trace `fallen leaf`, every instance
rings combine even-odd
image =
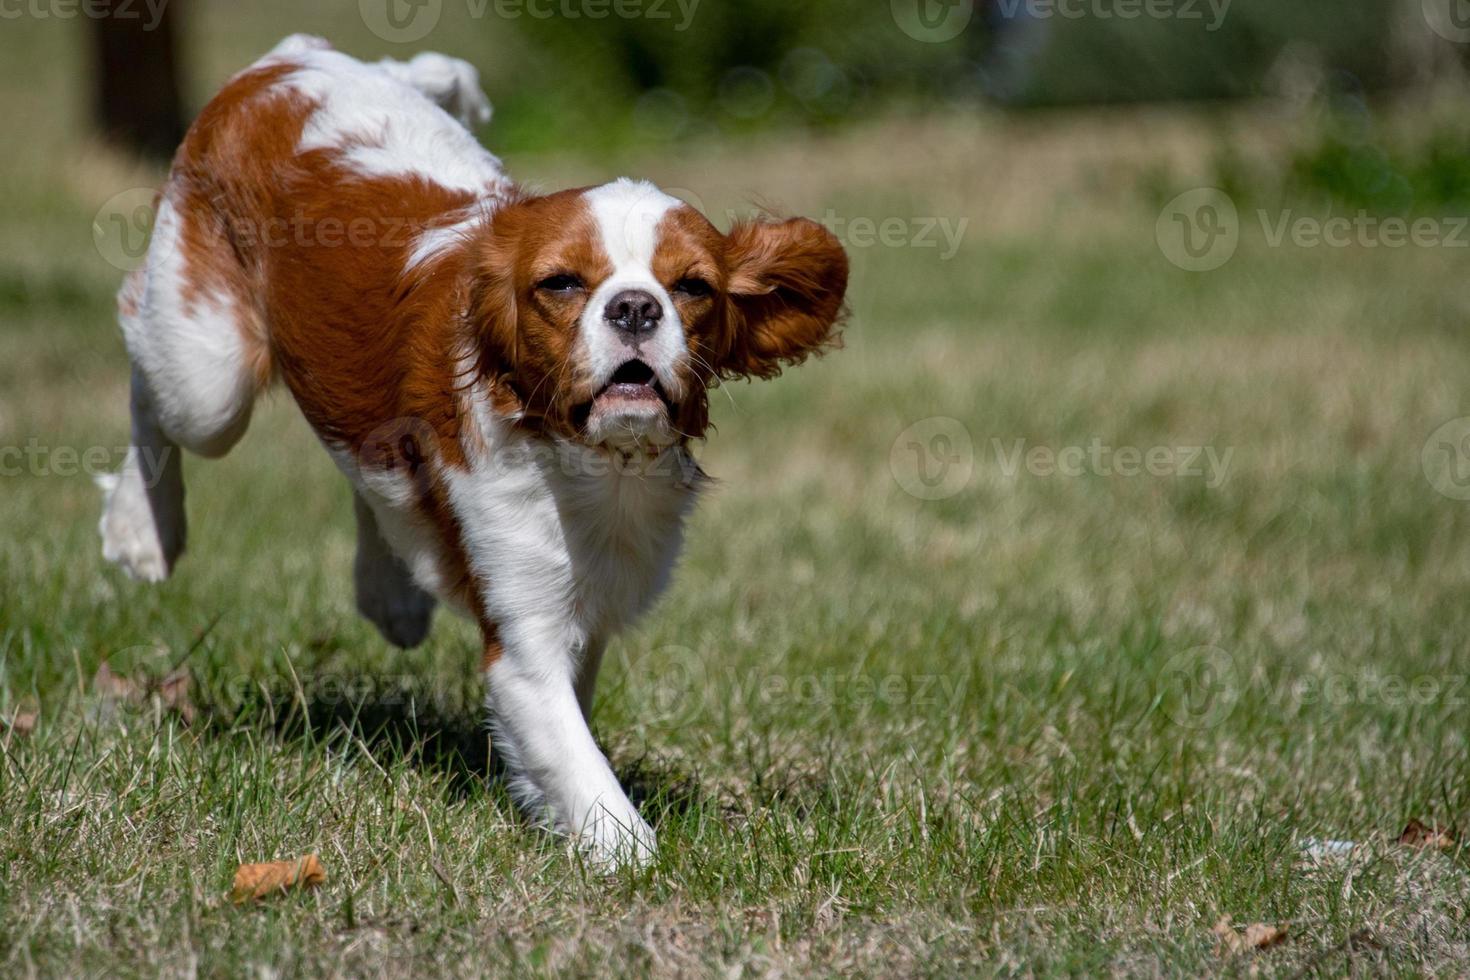
[[[151,696],[157,696],[163,708],[178,715],[185,724],[192,724],[197,716],[197,709],[191,698],[193,678],[191,672],[184,668],[174,671],[155,684],[151,682],[140,683],[127,676],[115,672],[105,660],[99,667],[92,681],[94,692],[108,700],[136,705],[145,705]]]
[[[1258,923],[1249,924],[1242,932],[1237,931],[1228,916],[1218,921],[1212,931],[1219,941],[1219,952],[1223,955],[1233,955],[1248,951],[1269,948],[1284,942],[1288,934],[1287,927]]]
[[[159,697],[165,709],[176,712],[186,725],[192,725],[197,715],[197,710],[191,698],[193,678],[191,672],[186,669],[179,669],[170,674],[161,681],[157,689]]]
[[[27,736],[33,733],[40,717],[36,711],[19,711],[9,719],[0,722],[7,731],[19,736]]]
[[[316,887],[323,883],[326,877],[325,871],[316,854],[311,853],[296,861],[279,861],[241,865],[236,869],[230,899],[237,903],[263,898],[274,893],[282,893],[293,887],[305,888]]]
[[[1416,819],[1412,819],[1402,832],[1398,840],[1399,845],[1416,848],[1430,848],[1444,850],[1453,848],[1456,843],[1455,836],[1452,830],[1442,828],[1437,825],[1427,825]]]
[[[105,660],[97,669],[92,682],[94,692],[109,699],[123,701],[137,701],[142,699],[142,689],[129,678],[113,671]]]

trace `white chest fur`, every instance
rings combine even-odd
[[[692,460],[683,450],[668,450],[660,458],[627,460],[602,450],[530,436],[501,427],[493,449],[464,471],[451,471],[446,483],[470,567],[481,584],[487,614],[499,625],[505,642],[577,653],[592,639],[607,638],[647,608],[667,583],[681,543],[683,522],[697,495],[698,477]]]

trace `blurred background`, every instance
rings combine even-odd
[[[1127,148],[1156,158],[1161,181],[1191,148],[1209,159],[1208,177],[1228,192],[1291,190],[1388,212],[1461,206],[1470,192],[1460,95],[1470,54],[1470,15],[1463,0],[1302,0],[1287,5],[1264,0],[856,0],[397,0],[299,4],[266,0],[246,8],[209,0],[15,0],[0,22],[7,73],[3,95],[13,134],[8,179],[23,179],[26,161],[47,160],[86,144],[167,160],[192,115],[227,78],[290,32],[318,33],[359,57],[401,56],[429,47],[464,57],[478,66],[497,110],[489,142],[505,155],[556,153],[597,160],[685,158],[702,147],[841,134],[894,121],[933,120],[960,134],[1018,124],[1039,137],[1066,123],[1095,123],[1075,133],[1078,154],[1095,151],[1095,135],[1142,119],[1193,120],[1216,140],[1192,148],[1175,127],[1161,126]],[[911,131],[880,141],[896,171],[940,149]],[[1249,134],[1234,133],[1227,122],[1244,110],[1255,116]],[[1089,178],[1099,186],[1116,176],[1099,167]],[[1128,190],[1159,192],[1142,180]]]
[[[193,869],[211,854],[223,883],[239,853],[336,853],[374,886],[354,894],[378,945],[321,929],[307,905],[284,926],[331,971],[383,972],[377,956],[440,955],[442,932],[408,928],[381,875],[412,885],[416,914],[433,922],[441,886],[405,843],[383,870],[377,829],[338,848],[339,813],[382,790],[367,766],[339,787],[334,743],[272,738],[222,690],[320,690],[319,678],[411,680],[421,700],[319,698],[313,717],[356,719],[365,742],[399,721],[400,743],[465,749],[452,785],[480,786],[485,752],[473,630],[441,613],[426,647],[391,651],[353,609],[351,496],[286,396],[262,403],[242,444],[221,462],[188,461],[190,552],[164,587],[129,582],[100,560],[94,475],[117,468],[127,439],[128,372],[113,295],[146,246],[152,198],[183,128],[223,83],[291,33],[315,33],[364,60],[441,50],[476,64],[496,113],[477,136],[534,190],[645,176],[704,209],[720,227],[757,209],[816,217],[843,239],[854,262],[845,348],[766,384],[728,384],[711,399],[717,434],[698,452],[720,483],[695,516],[683,568],[653,614],[611,648],[595,722],[617,768],[672,773],[698,790],[689,818],[666,813],[659,833],[688,863],[664,887],[730,946],[827,936],[840,948],[793,953],[791,974],[843,972],[843,932],[861,916],[932,945],[933,973],[949,974],[988,937],[1061,974],[1217,972],[1208,927],[1222,916],[1294,923],[1283,961],[1315,973],[1311,949],[1355,950],[1363,928],[1413,973],[1464,975],[1466,869],[1374,862],[1371,873],[1293,874],[1302,841],[1394,840],[1410,816],[1463,827],[1470,803],[1466,637],[1470,637],[1470,0],[0,0],[0,719],[30,717],[36,735],[7,750],[28,767],[25,793],[0,792],[1,850],[18,940],[0,958],[17,973],[45,946],[55,973],[108,972],[119,956],[147,960],[162,934],[181,973],[199,970],[188,937],[207,936],[224,963],[249,932],[263,963],[288,944],[253,916],[202,928]],[[458,805],[444,774],[412,752],[387,759],[407,798],[428,801],[467,897],[495,863],[532,875],[532,843],[484,823],[509,807]],[[176,741],[168,724],[86,728],[101,663],[120,675],[163,677],[185,664],[217,726]],[[567,913],[562,879],[481,890],[446,947],[480,957],[510,930],[520,949]],[[789,828],[775,859],[746,846],[751,825]],[[281,787],[242,794],[216,774],[239,771]],[[621,931],[624,906],[596,899],[593,918]]]

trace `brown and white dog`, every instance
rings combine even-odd
[[[490,116],[473,67],[438,54],[366,65],[318,39],[296,35],[232,80],[195,121],[160,192],[148,261],[122,287],[119,315],[132,365],[132,446],[122,471],[105,483],[103,554],[138,579],[167,578],[185,545],[181,447],[211,459],[227,452],[245,431],[256,395],[280,377],[354,489],[358,528],[357,607],[392,642],[408,648],[425,638],[436,599],[472,618],[481,627],[493,739],[519,803],[607,863],[644,862],[653,854],[654,833],[623,793],[585,722],[603,649],[663,590],[680,546],[683,523],[704,480],[689,451],[707,429],[707,391],[725,378],[771,377],[833,341],[843,305],[849,267],[842,247],[822,226],[807,220],[741,222],[724,235],[695,210],[648,184],[628,180],[540,196],[518,189],[466,128]]]

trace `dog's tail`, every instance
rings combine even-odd
[[[482,90],[478,70],[467,61],[435,52],[423,52],[407,62],[386,58],[378,62],[377,66],[402,82],[415,88],[457,119],[468,129],[488,123],[492,115],[492,105]],[[307,34],[295,34],[285,38],[270,52],[269,57],[289,59],[310,51],[333,49],[331,43],[324,38]]]
[[[377,64],[393,76],[417,89],[462,123],[468,129],[489,123],[493,111],[490,101],[482,90],[478,70],[466,61],[434,52],[423,52],[407,63],[385,58]]]

